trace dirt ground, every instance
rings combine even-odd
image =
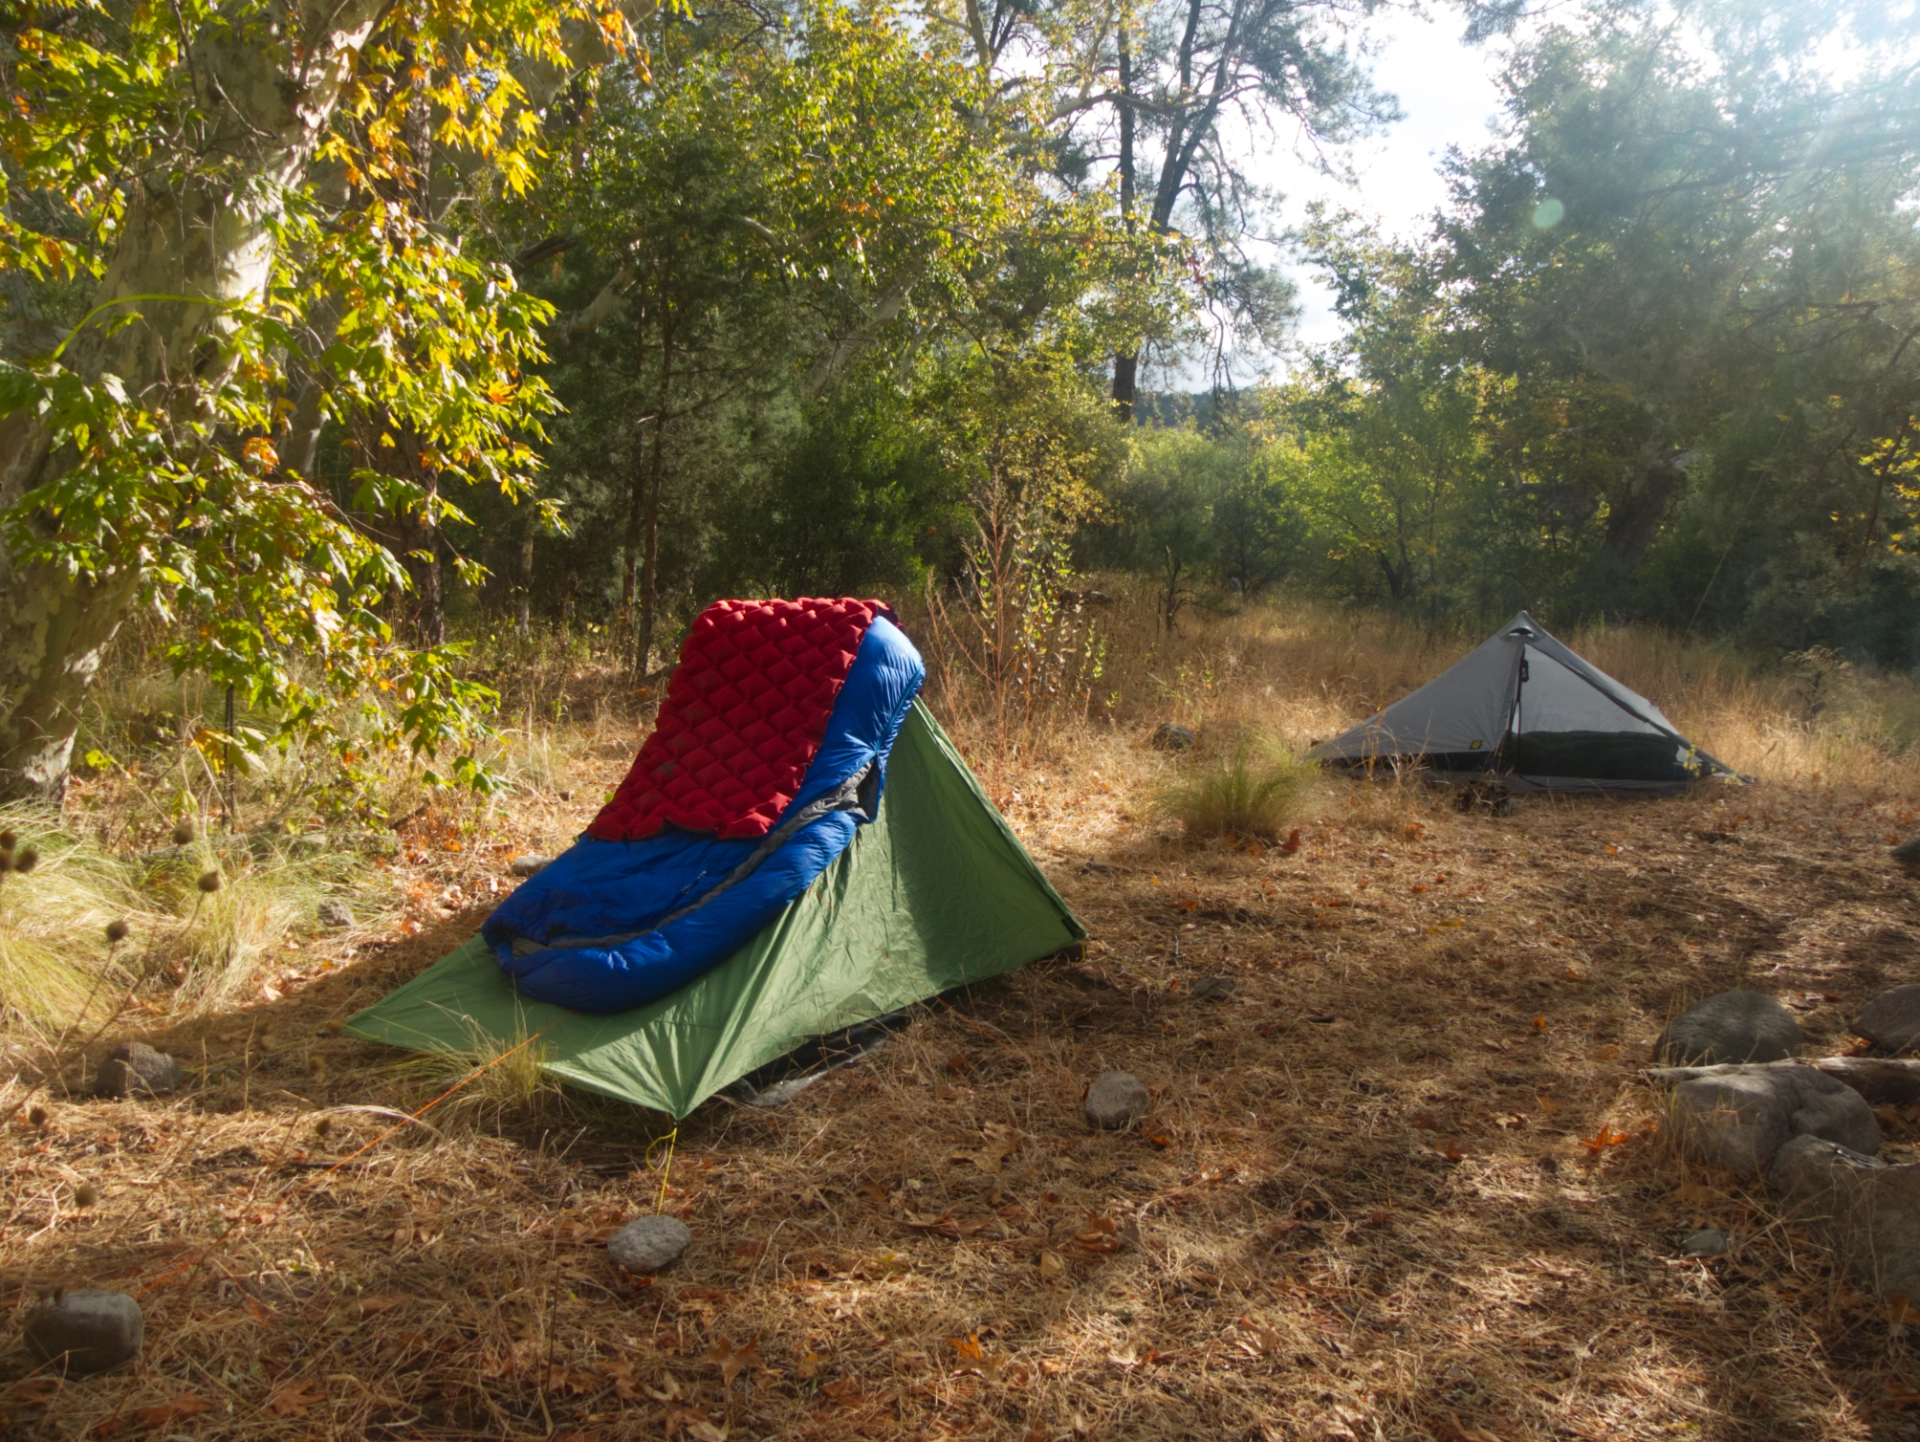
[[[1834,1439],[1920,1437],[1920,1369],[1906,1315],[1863,1296],[1761,1197],[1668,1155],[1641,1073],[1663,1021],[1693,999],[1739,985],[1776,994],[1798,1013],[1812,1052],[1848,1048],[1845,1020],[1880,988],[1920,978],[1920,885],[1890,864],[1885,844],[1914,819],[1893,801],[1803,782],[1657,801],[1527,798],[1511,816],[1458,813],[1441,793],[1328,781],[1292,845],[1179,847],[1136,811],[1139,780],[1162,762],[1117,732],[1072,762],[996,776],[1001,804],[1094,936],[1088,947],[930,1006],[888,1047],[770,1111],[711,1101],[666,1144],[667,1121],[578,1097],[540,1110],[445,1106],[405,1121],[449,1084],[337,1033],[338,1022],[472,933],[518,852],[550,847],[584,822],[622,755],[596,755],[579,797],[527,809],[452,853],[429,815],[403,838],[413,905],[406,922],[290,970],[278,1000],[152,1035],[192,1065],[185,1093],[149,1103],[8,1096],[0,1276],[16,1319],[46,1287],[103,1284],[137,1293],[147,1313],[146,1346],[129,1370],[62,1382],[13,1347],[0,1368],[0,1428],[18,1437],[359,1438],[1167,1438],[1478,1442],[1542,1438]],[[671,1270],[636,1287],[615,1276],[601,1245],[616,1226],[659,1205],[688,1220],[695,1243]],[[1085,1086],[1110,1067],[1147,1080],[1155,1107],[1140,1131],[1090,1133],[1080,1110]],[[1732,1232],[1728,1257],[1683,1260],[1680,1238],[1706,1224]],[[1920,1159],[1920,1125],[1883,1112],[1890,1159]],[[1210,976],[1234,983],[1225,1000],[1195,995]]]

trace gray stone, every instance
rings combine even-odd
[[[1829,1141],[1799,1136],[1782,1147],[1768,1172],[1768,1181],[1780,1197],[1787,1213],[1838,1253],[1844,1263],[1881,1298],[1920,1297],[1920,1164],[1892,1165]]]
[[[621,1267],[635,1274],[651,1273],[667,1266],[681,1255],[691,1243],[692,1235],[687,1225],[678,1218],[664,1215],[653,1215],[639,1218],[623,1227],[608,1242],[608,1254]]]
[[[1196,999],[1216,1001],[1225,1001],[1233,995],[1236,983],[1230,978],[1218,977],[1206,977],[1194,982],[1191,988],[1191,995]]]
[[[1703,1258],[1721,1256],[1729,1251],[1729,1240],[1726,1233],[1719,1229],[1704,1229],[1687,1236],[1682,1243],[1682,1251],[1685,1256]]]
[[[1148,1089],[1138,1078],[1125,1072],[1111,1071],[1097,1078],[1090,1087],[1085,1102],[1085,1113],[1090,1124],[1097,1129],[1119,1129],[1131,1126],[1147,1114],[1150,1104]]]
[[[355,923],[355,916],[350,906],[345,900],[334,897],[327,897],[320,902],[317,911],[318,922],[323,926],[334,929],[351,928]]]
[[[1175,723],[1162,723],[1153,730],[1149,743],[1156,749],[1174,751],[1191,750],[1196,744],[1196,734],[1189,728]]]
[[[39,1301],[26,1317],[24,1339],[29,1349],[40,1362],[57,1364],[76,1372],[99,1372],[122,1364],[137,1352],[144,1336],[144,1318],[140,1307],[133,1297],[111,1290],[88,1289],[55,1293]]]
[[[1920,984],[1908,984],[1883,992],[1868,1003],[1850,1027],[1855,1033],[1884,1050],[1898,1052],[1920,1045]]]
[[[1920,836],[1892,848],[1891,855],[1898,862],[1910,867],[1920,868]]]
[[[1736,989],[1707,998],[1673,1018],[1655,1045],[1656,1059],[1686,1065],[1710,1065],[1777,1061],[1791,1056],[1803,1040],[1797,1021],[1775,998],[1754,992]]]
[[[99,1070],[95,1090],[99,1095],[115,1097],[160,1095],[174,1091],[182,1084],[184,1074],[180,1060],[140,1042],[122,1042],[115,1047]]]
[[[1879,1150],[1879,1126],[1868,1103],[1854,1089],[1808,1066],[1758,1064],[1698,1069],[1673,1086],[1670,1101],[1672,1131],[1682,1149],[1696,1159],[1747,1176],[1762,1176],[1777,1152],[1793,1137],[1813,1135],[1868,1154]]]
[[[553,858],[544,856],[527,855],[514,858],[509,865],[509,874],[518,878],[530,878],[550,864]]]

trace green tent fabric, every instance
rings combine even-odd
[[[1087,933],[996,811],[937,721],[916,701],[893,749],[879,814],[783,915],[740,951],[680,991],[628,1014],[591,1015],[520,998],[477,936],[348,1023],[349,1034],[414,1050],[466,1055],[533,1037],[546,1071],[583,1088],[683,1117],[710,1095],[805,1042],[945,991],[1015,969],[1083,939]]]

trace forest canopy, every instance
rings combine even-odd
[[[412,751],[437,779],[481,781],[469,743],[493,704],[470,648],[485,633],[598,635],[643,675],[667,664],[689,619],[719,594],[911,594],[948,619],[989,690],[1069,664],[1058,623],[1093,572],[1138,576],[1172,629],[1186,606],[1295,594],[1476,628],[1526,605],[1553,624],[1627,618],[1788,651],[1822,644],[1889,667],[1920,665],[1920,68],[1894,7],[1847,0],[1463,6],[1446,13],[1501,61],[1504,114],[1487,145],[1446,159],[1449,201],[1407,242],[1341,206],[1303,207],[1261,184],[1263,152],[1287,144],[1330,163],[1398,114],[1368,73],[1377,0],[923,0],[919,3],[310,5],[208,0],[167,9],[106,1],[5,11],[0,58],[11,102],[0,121],[0,774],[13,794],[59,792],[88,684],[129,616],[154,617],[175,667],[236,688],[257,729],[222,746],[319,735],[350,773],[371,747]],[[1273,236],[1333,286],[1342,334],[1302,349]]]

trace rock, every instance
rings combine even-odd
[[[115,1047],[100,1068],[95,1086],[96,1094],[113,1097],[162,1095],[176,1090],[183,1082],[183,1068],[178,1059],[140,1042],[122,1042]]]
[[[509,874],[518,878],[530,878],[553,862],[551,857],[529,855],[514,858],[509,865]]]
[[[639,1218],[623,1227],[608,1241],[608,1251],[613,1261],[629,1272],[640,1274],[655,1272],[667,1266],[681,1255],[691,1243],[692,1235],[687,1225],[678,1218],[664,1215],[652,1215]]]
[[[1695,1069],[1674,1085],[1669,1102],[1673,1131],[1682,1149],[1697,1159],[1747,1176],[1762,1176],[1778,1151],[1795,1136],[1813,1136],[1840,1143],[1867,1154],[1879,1150],[1879,1126],[1867,1101],[1843,1083],[1807,1066],[1762,1064]]]
[[[1158,750],[1178,751],[1191,750],[1196,744],[1196,734],[1189,728],[1173,723],[1162,723],[1153,730],[1150,739],[1150,745]]]
[[[1145,1116],[1149,1110],[1150,1100],[1147,1088],[1138,1078],[1125,1072],[1111,1071],[1099,1077],[1090,1086],[1085,1102],[1085,1115],[1095,1129],[1119,1129],[1128,1127]]]
[[[349,904],[341,898],[329,897],[322,900],[319,904],[317,912],[318,921],[323,926],[334,929],[351,928],[355,923],[354,914]]]
[[[1712,996],[1687,1009],[1669,1023],[1656,1045],[1656,1059],[1687,1065],[1710,1065],[1777,1061],[1791,1056],[1802,1040],[1798,1023],[1776,999],[1753,991],[1735,990]]]
[[[1920,1297],[1920,1164],[1890,1165],[1831,1141],[1799,1136],[1782,1147],[1767,1176],[1788,1212],[1828,1245],[1880,1298]]]
[[[1232,979],[1221,977],[1205,977],[1193,983],[1190,994],[1197,1000],[1225,1001],[1231,997],[1235,989],[1235,983]]]
[[[1704,1258],[1725,1255],[1729,1249],[1728,1235],[1720,1229],[1704,1229],[1688,1236],[1682,1243],[1681,1250],[1685,1256]]]
[[[1869,1002],[1851,1026],[1852,1031],[1884,1050],[1898,1052],[1920,1045],[1920,984],[1907,984],[1884,992]]]
[[[1920,869],[1920,836],[1892,848],[1891,853],[1894,860],[1908,867]]]
[[[43,1363],[55,1363],[75,1372],[98,1372],[117,1366],[135,1355],[145,1334],[142,1310],[133,1297],[112,1290],[86,1289],[55,1294],[38,1302],[26,1317],[24,1339],[31,1353]]]

